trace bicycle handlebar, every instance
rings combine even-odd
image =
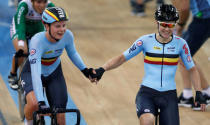
[[[80,125],[80,111],[77,109],[72,109],[58,108],[47,108],[47,109],[35,111],[33,114],[33,119],[35,124],[36,120],[36,116],[39,114],[51,114],[55,116],[56,116],[57,113],[62,113],[75,112],[77,115],[77,120],[76,125]]]

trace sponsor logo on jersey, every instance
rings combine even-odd
[[[190,52],[189,51],[186,44],[184,44],[183,47],[183,49],[186,55]]]
[[[49,54],[54,52],[51,50],[46,52],[45,53],[45,54]]]
[[[35,58],[33,60],[32,58],[29,62],[31,63],[29,64],[35,64],[37,59]]]
[[[161,48],[157,46],[154,46],[154,50],[161,50]]]
[[[143,45],[143,41],[142,40],[138,40],[140,41],[137,41],[136,46],[140,47],[141,46]]]
[[[31,56],[35,54],[36,53],[36,49],[32,49],[30,52],[30,54]]]
[[[167,50],[169,52],[175,52],[175,47],[168,47]]]
[[[17,24],[21,24],[20,23],[21,16],[23,12],[25,9],[24,7],[21,7],[19,10],[17,18]]]
[[[54,53],[62,53],[62,49],[58,49],[54,51],[56,52]]]
[[[130,53],[136,49],[136,45],[134,43],[133,46],[129,49],[129,53]]]
[[[34,14],[32,10],[29,12],[29,16],[34,16]]]

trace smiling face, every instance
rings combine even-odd
[[[161,22],[159,21],[157,22],[158,26],[159,29],[158,29],[161,36],[165,39],[166,39],[170,38],[173,33],[174,28],[176,24],[174,21],[166,22]]]
[[[50,27],[47,23],[46,28],[48,35],[47,35],[50,41],[54,42],[55,40],[51,37],[54,37],[54,38],[59,40],[62,39],[63,36],[66,30],[66,21],[58,21],[60,22],[55,22],[50,25]],[[50,35],[51,32],[51,36]]]
[[[33,7],[36,12],[42,14],[47,5],[47,0],[32,0]]]

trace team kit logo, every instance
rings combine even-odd
[[[143,45],[143,41],[141,40],[140,40],[136,42],[136,46],[139,47]]]
[[[167,50],[169,52],[175,52],[175,47],[168,47]]]
[[[30,54],[32,56],[36,53],[36,49],[31,49]]]
[[[139,47],[143,45],[143,41],[142,40],[138,40],[137,42],[133,44],[131,48],[129,49],[129,53],[130,53],[135,50],[136,50],[136,47]]]
[[[190,62],[192,61],[190,60],[192,60],[190,55],[188,55],[189,53],[189,51],[186,44],[184,44],[183,47],[183,49],[185,53],[187,56],[187,61]]]

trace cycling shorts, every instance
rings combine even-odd
[[[140,118],[141,115],[145,113],[152,113],[155,117],[158,113],[158,109],[160,110],[159,117],[159,119],[160,125],[179,125],[179,117],[178,102],[176,90],[172,90],[161,92],[148,87],[142,85],[136,97],[136,109],[138,118]]]
[[[65,108],[66,108],[68,96],[66,84],[62,71],[61,64],[60,64],[53,73],[46,77],[42,76],[41,77],[43,86],[45,89],[46,94],[48,102],[49,102],[50,107]],[[21,81],[24,91],[24,92],[26,96],[29,92],[33,91],[33,88],[31,75],[30,64],[28,60],[27,61],[23,68],[21,75]]]

